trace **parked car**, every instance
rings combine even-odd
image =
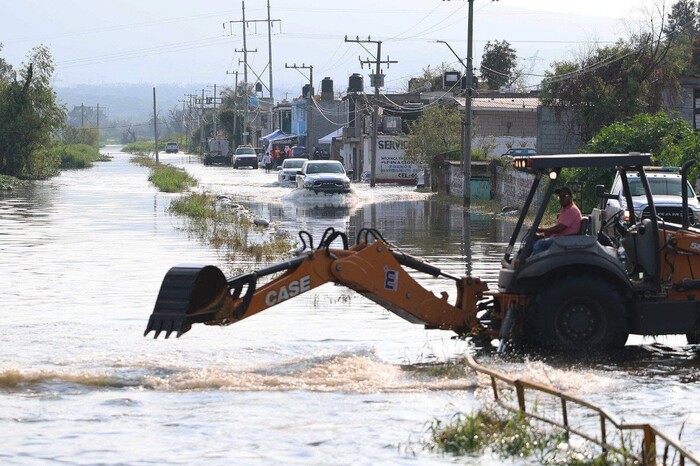
[[[233,168],[237,169],[243,166],[249,166],[255,169],[258,169],[258,159],[256,151],[252,146],[248,145],[239,145],[236,150],[233,156],[232,161]]]
[[[682,202],[681,179],[678,167],[645,167],[646,175],[649,182],[657,215],[667,222],[681,224],[682,218]],[[621,179],[618,172],[612,186],[606,202],[604,217],[609,218],[624,210],[619,221],[624,222],[629,221],[629,211],[627,207]],[[649,217],[649,210],[643,187],[638,175],[629,173],[627,176],[632,197],[634,214],[636,218]],[[686,187],[688,194],[688,209],[690,225],[700,226],[700,203],[689,181]]]
[[[536,149],[532,148],[511,148],[501,155],[502,156],[514,157],[519,156],[528,156],[537,155]]]
[[[331,160],[306,160],[296,177],[297,188],[300,188],[314,191],[316,193],[346,193],[350,192],[350,181],[347,175],[344,167],[339,161]]]
[[[302,169],[303,165],[306,161],[306,159],[300,158],[289,158],[284,161],[278,174],[278,180],[280,185],[296,185],[296,177],[298,172]]]
[[[167,142],[165,146],[165,152],[168,153],[178,153],[179,151],[179,144],[176,142]]]

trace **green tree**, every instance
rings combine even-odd
[[[251,131],[251,128],[244,129],[243,124],[244,123],[243,112],[248,106],[248,96],[252,94],[252,88],[246,89],[245,83],[238,83],[238,88],[230,87],[226,87],[221,91],[222,103],[218,115],[220,126],[227,138],[236,146],[243,141],[242,133],[245,131]]]
[[[541,99],[544,106],[570,109],[573,113],[574,130],[582,141],[587,141],[603,127],[640,113],[654,113],[660,110],[666,94],[677,90],[679,70],[677,54],[668,54],[673,45],[661,36],[648,32],[634,36],[628,40],[620,40],[614,45],[593,49],[578,60],[555,62],[553,72],[547,72],[547,77],[542,83]]]
[[[0,57],[0,81],[5,82],[9,82],[12,78],[13,74],[13,70],[11,66],[4,59]],[[1,52],[4,44],[0,43],[0,50]]]
[[[665,166],[681,166],[685,161],[695,158],[700,151],[700,137],[686,122],[672,117],[665,113],[660,112],[655,114],[641,114],[624,121],[612,124],[601,129],[586,145],[584,151],[588,153],[619,153],[640,152],[653,154],[655,164]],[[587,212],[599,202],[595,196],[595,186],[601,184],[610,189],[612,180],[612,170],[574,169],[563,174],[565,181],[580,185],[583,193],[581,205]],[[691,177],[697,177],[698,168],[691,169]]]
[[[502,86],[511,85],[517,81],[523,74],[516,69],[517,63],[517,59],[516,50],[505,40],[501,41],[495,40],[492,44],[489,40],[484,48],[480,69],[482,79],[486,81],[489,90],[497,90]]]
[[[434,164],[435,156],[459,149],[461,141],[461,131],[462,119],[457,110],[445,107],[433,106],[423,111],[421,117],[411,124],[405,153],[408,160],[423,167]]]
[[[699,32],[698,13],[698,7],[694,0],[679,0],[672,5],[671,12],[667,16],[667,21],[666,26],[662,29],[669,39],[681,43],[691,44],[697,37]]]
[[[65,110],[57,104],[55,93],[49,83],[54,70],[53,60],[47,47],[40,46],[31,50],[28,59],[28,63],[22,66],[17,79],[13,77],[0,81],[0,173],[23,178],[44,178],[56,174],[61,160],[50,149],[53,134],[62,126],[65,120]]]
[[[59,132],[61,142],[65,144],[83,144],[91,146],[98,149],[100,144],[99,137],[99,133],[96,127],[77,128],[72,126],[64,126]]]

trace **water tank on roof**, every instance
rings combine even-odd
[[[364,88],[363,83],[363,76],[358,73],[353,73],[349,78],[348,88],[348,92],[362,92]]]
[[[321,88],[322,92],[333,92],[333,80],[329,77],[325,77],[321,82]]]
[[[309,98],[310,94],[310,86],[309,84],[305,84],[302,88],[302,94],[303,98]]]
[[[333,80],[329,77],[325,77],[321,82],[321,100],[333,100],[334,93],[333,88]]]
[[[456,71],[445,71],[443,74],[443,89],[451,89],[455,87],[460,84],[461,76],[460,72]]]

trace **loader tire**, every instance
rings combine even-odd
[[[529,312],[529,330],[536,332],[530,340],[546,348],[568,351],[598,352],[624,347],[628,334],[623,296],[614,286],[599,278],[587,275],[572,275],[555,280],[539,291]]]

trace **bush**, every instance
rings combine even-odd
[[[652,153],[656,165],[681,166],[683,162],[695,157],[700,149],[700,139],[696,133],[686,122],[672,117],[662,112],[653,115],[641,114],[622,122],[615,123],[601,129],[588,143],[583,152],[590,153],[614,153],[645,152]],[[595,168],[579,168],[562,171],[562,183],[580,186],[582,195],[579,204],[583,211],[590,211],[599,201],[595,195],[595,186],[600,183],[610,189],[615,170]],[[699,173],[697,164],[690,172],[690,179],[695,179]]]
[[[72,169],[89,168],[93,166],[93,162],[100,159],[101,157],[99,150],[92,146],[85,144],[70,144],[62,147],[61,154],[61,161],[60,168],[65,169]]]

